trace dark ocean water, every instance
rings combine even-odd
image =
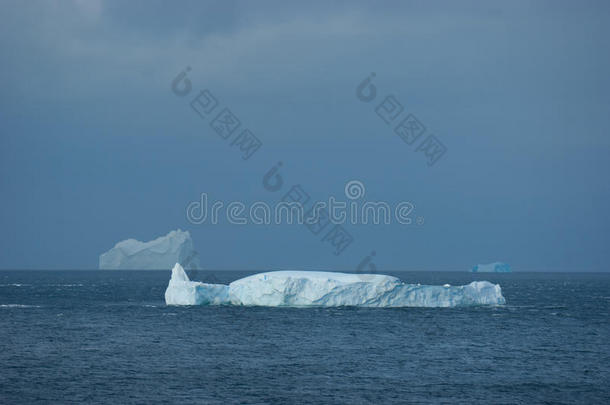
[[[223,307],[165,307],[163,295],[171,272],[119,271],[0,271],[0,403],[182,403],[357,403],[610,403],[610,274],[542,273],[484,274],[426,272],[392,273],[407,282],[456,285],[484,279],[501,284],[507,306],[445,309],[381,309],[347,308],[315,309]],[[199,272],[194,279],[226,283],[252,273],[239,272]]]

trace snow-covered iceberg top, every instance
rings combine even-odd
[[[138,270],[159,269],[166,269],[171,267],[175,263],[180,263],[188,269],[200,269],[198,254],[193,247],[193,243],[189,232],[178,229],[170,232],[166,235],[147,242],[143,242],[133,239],[129,239],[119,242],[110,250],[100,255],[99,260],[99,269],[134,269]]]
[[[471,272],[511,272],[511,268],[507,263],[499,262],[493,262],[495,263],[483,264],[478,264],[474,266],[471,270]]]
[[[320,307],[354,306],[369,307],[448,307],[482,305],[497,305],[506,303],[499,286],[485,281],[476,281],[464,286],[430,286],[415,284],[407,284],[392,276],[371,274],[352,274],[329,272],[291,271],[278,271],[261,273],[237,280],[228,285],[212,284],[190,281],[182,267],[177,262],[172,271],[172,275],[165,293],[166,305],[236,305],[259,306]]]

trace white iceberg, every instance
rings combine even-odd
[[[291,271],[278,271],[261,273],[237,280],[228,285],[191,282],[180,264],[176,263],[172,271],[172,275],[165,293],[166,305],[226,305],[306,307],[329,307],[348,306],[371,307],[449,307],[483,305],[498,305],[506,303],[499,286],[485,281],[476,281],[464,286],[430,286],[415,284],[407,284],[392,276],[372,274],[352,274],[329,272]]]
[[[507,263],[499,262],[493,262],[495,263],[483,264],[478,264],[474,266],[471,270],[471,272],[487,272],[485,273],[494,272],[511,272],[511,268]]]
[[[133,239],[129,239],[119,242],[110,250],[100,255],[99,260],[99,269],[122,269],[149,270],[166,269],[170,267],[175,263],[180,263],[188,269],[200,269],[198,254],[194,249],[192,240],[189,232],[178,229],[170,232],[166,235],[147,242],[143,242]]]

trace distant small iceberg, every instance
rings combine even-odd
[[[119,242],[110,250],[100,255],[99,260],[99,269],[130,270],[154,270],[167,269],[177,262],[189,270],[193,270],[200,269],[199,259],[189,232],[178,229],[170,232],[166,235],[147,242],[143,242],[133,239],[129,239]]]
[[[493,262],[495,263],[483,264],[478,264],[473,267],[470,271],[474,273],[507,273],[511,272],[511,268],[509,264],[501,262]]]

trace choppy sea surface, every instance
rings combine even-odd
[[[405,281],[426,284],[465,284],[477,279],[499,283],[508,304],[499,307],[370,309],[366,308],[331,308],[167,307],[163,296],[171,272],[145,271],[0,271],[0,404],[43,403],[139,403],[213,403],[281,404],[304,403],[506,403],[610,403],[610,273],[540,273],[476,274],[452,272],[389,272]],[[190,276],[196,280],[227,283],[255,272],[223,272],[201,271]]]

